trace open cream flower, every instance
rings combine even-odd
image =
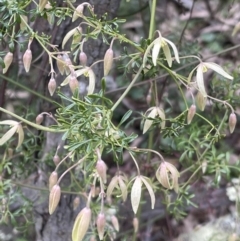
[[[210,62],[201,62],[200,64],[191,71],[188,77],[188,82],[190,82],[192,78],[192,76],[195,70],[197,71],[196,78],[196,80],[199,91],[203,96],[203,97],[207,97],[207,94],[205,89],[204,82],[203,73],[207,72],[208,69],[212,69],[213,70],[224,77],[231,80],[234,78],[231,76],[226,72],[222,69],[222,67],[217,64]]]
[[[170,45],[173,50],[174,54],[174,56],[177,62],[180,63],[178,51],[174,43],[167,39],[163,37],[162,36],[160,32],[161,31],[157,31],[159,35],[159,37],[152,42],[148,47],[144,55],[143,62],[143,66],[145,66],[147,59],[147,57],[152,47],[152,61],[155,67],[157,64],[157,60],[161,47],[163,50],[163,52],[166,58],[167,62],[170,68],[172,65],[172,58],[169,46]]]

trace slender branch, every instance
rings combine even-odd
[[[149,34],[148,38],[151,39],[153,36],[153,34],[155,30],[155,21],[156,5],[156,0],[151,0],[153,1],[149,1],[149,3],[151,6],[151,16],[150,23]]]

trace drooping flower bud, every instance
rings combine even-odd
[[[111,221],[114,228],[118,233],[119,231],[119,223],[117,217],[114,215],[111,216]]]
[[[139,228],[139,222],[137,217],[134,217],[133,221],[134,233],[137,233]]]
[[[5,74],[10,66],[13,60],[13,53],[9,52],[5,55],[4,59],[4,63],[5,67],[3,69],[3,74]]]
[[[188,111],[187,120],[187,124],[190,124],[196,112],[196,106],[193,104],[192,104]]]
[[[74,198],[73,203],[73,210],[76,210],[80,204],[80,196],[79,198],[78,196]]]
[[[71,75],[69,82],[69,86],[72,92],[73,94],[75,90],[79,87],[79,83],[76,77]]]
[[[83,15],[84,5],[82,4],[80,4],[76,9],[74,12],[72,19],[72,22],[74,22],[77,18],[82,17],[83,17]]]
[[[103,240],[104,234],[104,230],[106,222],[106,219],[104,213],[99,213],[96,221],[97,228],[98,234],[100,240]]]
[[[206,105],[207,99],[207,97],[204,97],[202,93],[199,91],[197,94],[196,98],[196,102],[198,107],[201,111],[204,111]]]
[[[110,47],[106,52],[104,58],[104,76],[107,76],[112,67],[113,59],[113,51]]]
[[[237,122],[237,118],[235,113],[231,113],[229,117],[229,127],[230,133],[233,133],[234,130]]]
[[[24,54],[23,57],[23,61],[24,67],[26,72],[29,72],[32,59],[32,51],[29,49],[27,49]]]
[[[59,185],[54,185],[51,190],[50,192],[49,199],[49,211],[50,215],[55,211],[56,207],[57,207],[60,200],[61,194],[61,189]]]
[[[86,56],[85,52],[80,52],[79,57],[80,64],[83,66],[86,66],[87,62],[87,54]]]
[[[39,12],[42,12],[46,5],[48,1],[49,0],[39,0]]]
[[[60,157],[58,155],[54,155],[53,160],[54,164],[57,166],[58,165],[60,161]]]
[[[56,183],[57,183],[58,179],[58,174],[55,170],[54,172],[52,172],[49,178],[49,188],[50,192],[51,190]]]
[[[76,218],[74,224],[72,232],[72,240],[75,241],[82,241],[89,227],[89,226],[91,219],[91,209],[90,209],[87,207],[86,207],[82,209]]]
[[[178,171],[174,165],[168,162],[164,161],[165,162],[162,162],[156,172],[156,177],[161,184],[166,188],[175,190],[175,192],[178,192],[178,179],[180,175]]]
[[[42,122],[44,118],[43,114],[39,114],[36,118],[36,124],[40,125]]]
[[[97,161],[96,168],[97,172],[102,179],[105,184],[107,180],[106,170],[107,172],[107,167],[104,161],[100,159],[100,160]]]
[[[56,63],[57,61],[57,66],[59,71],[61,74],[62,76],[64,74],[65,66],[65,64],[63,59],[61,55],[59,55],[61,54],[57,55],[57,59]]]
[[[53,96],[54,93],[56,89],[56,82],[55,78],[52,77],[49,81],[48,85],[48,89],[51,96]]]

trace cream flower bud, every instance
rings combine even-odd
[[[76,9],[74,12],[72,19],[72,22],[74,22],[77,18],[82,17],[83,17],[83,15],[84,5],[82,4],[80,4]]]
[[[112,217],[111,215],[111,221],[114,228],[118,233],[119,231],[119,223],[117,218],[114,214]]]
[[[112,67],[113,59],[113,51],[110,47],[106,52],[104,58],[104,76],[108,75],[108,74]]]
[[[49,178],[49,188],[50,192],[51,190],[56,183],[57,183],[58,179],[58,174],[55,170],[54,172],[52,172]]]
[[[48,89],[51,96],[53,95],[56,89],[56,80],[53,78],[52,77],[49,81],[48,85]]]
[[[106,222],[106,219],[104,213],[99,213],[96,221],[97,228],[98,234],[100,240],[103,240],[104,234],[104,230]]]
[[[74,224],[72,232],[72,241],[82,241],[89,227],[89,226],[91,219],[91,215],[92,213],[90,208],[86,207],[82,209],[76,218]]]
[[[32,51],[29,49],[27,49],[24,54],[23,57],[23,61],[24,67],[26,72],[29,72],[32,59]]]
[[[62,76],[64,74],[65,66],[65,64],[63,59],[61,55],[59,55],[61,54],[57,55],[57,59],[56,63],[57,61],[57,66],[59,71],[61,74]]]
[[[137,217],[134,217],[133,221],[134,233],[137,233],[139,228],[139,222]]]
[[[107,167],[104,161],[100,159],[100,160],[97,161],[96,168],[97,172],[102,179],[105,184],[107,180],[106,170],[107,172]]]
[[[54,185],[51,190],[49,197],[49,211],[50,215],[55,211],[56,207],[57,207],[60,200],[61,194],[61,189],[59,185]]]
[[[192,104],[188,111],[187,120],[187,124],[190,124],[196,112],[196,106]]]
[[[234,130],[237,122],[237,118],[235,113],[231,113],[229,117],[229,127],[230,133],[233,133]]]
[[[73,94],[75,90],[79,87],[79,83],[76,77],[71,75],[70,78],[69,82],[69,86],[72,92]]]
[[[159,182],[166,188],[170,189],[174,189],[176,193],[177,191],[178,193],[178,179],[180,175],[175,166],[172,164],[165,161],[163,162],[162,162],[156,172],[156,176]]]
[[[39,0],[39,12],[42,12],[48,2],[48,0]]]
[[[58,155],[54,155],[53,160],[54,164],[57,166],[58,165],[60,161],[60,157]]]
[[[9,52],[5,55],[4,60],[4,64],[5,66],[3,70],[3,74],[5,74],[10,66],[13,60],[13,53]]]
[[[78,196],[74,198],[73,203],[73,210],[75,210],[79,207],[80,203],[80,196],[79,198]]]
[[[206,105],[207,99],[207,97],[204,97],[200,91],[197,93],[196,100],[196,101],[198,108],[202,111],[204,111]]]
[[[80,64],[83,66],[86,66],[87,62],[87,54],[86,56],[85,52],[80,52],[79,57]]]
[[[36,124],[40,125],[43,121],[44,117],[43,114],[39,114],[36,118]]]

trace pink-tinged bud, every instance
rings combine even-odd
[[[13,53],[9,52],[5,55],[4,60],[4,64],[5,66],[3,70],[3,74],[5,74],[10,66],[13,60]]]
[[[87,54],[86,56],[85,52],[80,52],[79,57],[80,64],[83,66],[86,66],[87,62]]]
[[[73,210],[75,210],[79,207],[80,203],[80,196],[79,198],[78,196],[74,198],[73,203]]]
[[[44,117],[43,114],[39,114],[36,118],[36,124],[40,125],[43,121]]]
[[[39,0],[39,12],[42,12],[46,5],[48,1],[49,0]]]
[[[98,214],[98,216],[96,222],[98,234],[100,240],[103,240],[104,234],[104,230],[106,222],[106,219],[104,214],[102,213]]]
[[[61,74],[62,76],[64,74],[65,66],[64,60],[63,59],[61,55],[60,54],[57,56],[57,60],[56,63],[57,61],[57,66],[59,71]]]
[[[100,159],[100,160],[97,161],[96,168],[97,172],[102,179],[105,184],[107,180],[107,174],[106,176],[107,168],[107,167],[104,161]]]
[[[82,4],[80,4],[76,9],[74,12],[72,19],[72,22],[74,22],[77,18],[82,17],[83,17],[83,15],[84,5]]]
[[[91,236],[89,241],[96,241],[96,239],[94,235]]]
[[[54,155],[53,160],[54,164],[57,166],[58,165],[60,161],[60,157],[58,155]]]
[[[133,221],[134,233],[137,233],[139,228],[139,222],[137,217],[134,217]]]
[[[61,194],[61,189],[59,185],[54,185],[51,190],[50,192],[49,199],[49,211],[50,215],[55,211],[56,207],[57,207],[60,200]]]
[[[151,94],[148,94],[146,98],[146,101],[148,105],[150,105],[152,98]]]
[[[207,97],[204,97],[202,93],[199,91],[197,94],[196,98],[196,102],[198,107],[201,111],[204,111],[206,105],[207,99]]]
[[[108,74],[112,67],[113,59],[113,51],[110,47],[106,52],[104,58],[104,76],[108,75]]]
[[[111,215],[111,221],[114,228],[118,233],[119,231],[119,223],[117,218],[114,214],[112,217]]]
[[[237,118],[235,113],[231,113],[229,117],[229,127],[230,133],[233,133],[234,130],[237,122]]]
[[[89,227],[89,226],[91,219],[91,215],[92,213],[90,209],[86,207],[84,208],[83,208],[76,218],[74,224],[72,232],[72,240],[75,241],[82,241]]]
[[[190,124],[196,112],[196,106],[192,104],[188,111],[187,120],[187,124]]]
[[[73,94],[75,90],[79,87],[79,83],[76,77],[75,76],[71,76],[69,82],[69,86],[72,92]]]
[[[56,186],[56,184],[58,180],[58,174],[55,170],[54,172],[52,172],[49,178],[49,189],[51,192],[51,188],[52,189],[55,184]]]
[[[48,89],[51,96],[53,95],[56,89],[56,80],[53,78],[52,77],[49,81],[48,85]]]
[[[29,49],[27,49],[24,54],[23,57],[23,61],[24,67],[26,72],[29,72],[32,59],[32,51]]]

